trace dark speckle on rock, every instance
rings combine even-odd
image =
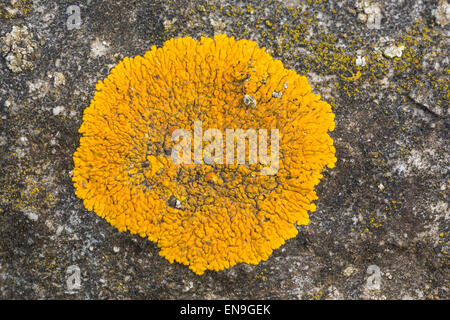
[[[7,1],[0,2],[0,299],[360,299],[448,299],[450,218],[448,205],[449,113],[449,31],[447,1],[434,0],[412,1],[295,0],[283,1],[180,0],[172,1],[71,1],[70,5],[80,6],[80,28],[67,28],[67,1]],[[124,57],[144,54],[153,45],[159,46],[172,37],[190,36],[196,39],[216,33],[254,40],[287,67],[307,76],[315,92],[332,105],[336,118],[336,128],[333,133],[338,161],[334,169],[323,171],[324,178],[318,188],[317,211],[311,214],[310,225],[300,227],[297,237],[288,241],[265,261],[256,266],[241,264],[227,270],[196,275],[180,264],[171,264],[159,255],[157,245],[138,236],[119,232],[95,214],[86,210],[74,193],[71,177],[74,166],[72,156],[79,144],[82,113],[92,99],[97,81],[105,78],[113,66]],[[19,32],[24,33],[22,38],[13,37]]]

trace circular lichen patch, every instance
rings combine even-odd
[[[334,115],[329,105],[312,92],[306,78],[291,70],[285,69],[280,61],[274,59],[253,41],[235,39],[223,35],[196,41],[188,37],[168,40],[162,48],[153,47],[142,57],[126,58],[115,67],[104,81],[99,81],[95,95],[89,107],[84,111],[80,145],[74,155],[73,180],[77,196],[82,199],[86,208],[93,211],[119,230],[147,237],[161,248],[160,254],[171,262],[175,261],[187,265],[198,275],[207,270],[221,270],[239,263],[256,264],[267,258],[288,239],[295,237],[298,232],[295,225],[306,225],[309,221],[308,211],[315,211],[312,201],[317,199],[314,189],[322,177],[321,172],[325,166],[332,168],[336,161],[333,141],[327,132],[334,130]],[[170,154],[174,146],[171,136],[175,129],[193,130],[194,121],[201,121],[204,130],[214,127],[224,132],[228,129],[279,129],[279,167],[275,174],[261,174],[262,164],[209,164],[203,163],[175,164]]]

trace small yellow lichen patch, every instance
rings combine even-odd
[[[291,70],[285,69],[280,61],[274,59],[253,41],[237,40],[222,35],[196,41],[188,37],[168,40],[162,48],[153,47],[142,57],[126,58],[115,67],[104,81],[99,81],[93,100],[84,113],[79,147],[74,156],[73,180],[77,196],[83,199],[86,208],[94,211],[119,230],[141,235],[157,243],[161,249],[160,254],[171,262],[175,261],[187,265],[198,275],[207,270],[221,270],[239,263],[256,264],[266,259],[287,240],[298,235],[296,225],[306,225],[309,221],[308,211],[315,211],[312,201],[317,199],[314,189],[322,177],[321,172],[325,166],[332,168],[336,161],[333,141],[327,133],[334,129],[334,115],[329,105],[312,92],[306,78]],[[192,130],[194,121],[201,121],[204,128],[217,128],[223,132],[227,129],[279,129],[279,170],[273,175],[260,174],[261,164],[173,164],[171,157],[173,143],[170,136],[178,128]],[[243,103],[245,97],[251,97],[252,103]]]

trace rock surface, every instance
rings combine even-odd
[[[194,1],[123,1],[78,1],[70,2],[42,0],[15,0],[0,2],[0,33],[1,43],[0,77],[0,299],[23,298],[130,299],[236,299],[449,299],[449,210],[448,205],[449,113],[449,43],[448,6],[446,1],[430,0],[355,1],[347,0],[232,1],[228,0]],[[335,169],[324,171],[324,179],[318,187],[317,209],[308,226],[299,227],[299,235],[274,252],[268,260],[256,266],[242,264],[227,270],[197,276],[184,266],[170,263],[158,255],[158,247],[145,239],[115,230],[104,220],[84,208],[71,183],[72,155],[79,143],[78,131],[84,110],[92,99],[96,82],[106,77],[110,69],[125,56],[141,55],[153,45],[161,46],[164,41],[177,36],[211,36],[216,32],[256,41],[287,67],[307,76],[315,91],[332,105],[336,116],[336,130],[332,133],[339,158]],[[404,48],[387,57],[385,49]],[[24,33],[18,38],[10,35]]]

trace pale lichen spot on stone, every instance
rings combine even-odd
[[[102,56],[104,56],[108,51],[109,44],[105,41],[102,41],[97,38],[91,44],[91,51],[90,53],[91,57],[96,58]]]
[[[433,14],[435,18],[437,23],[443,27],[450,23],[450,6],[447,1],[448,0],[440,0],[438,6],[434,11],[433,9]]]

